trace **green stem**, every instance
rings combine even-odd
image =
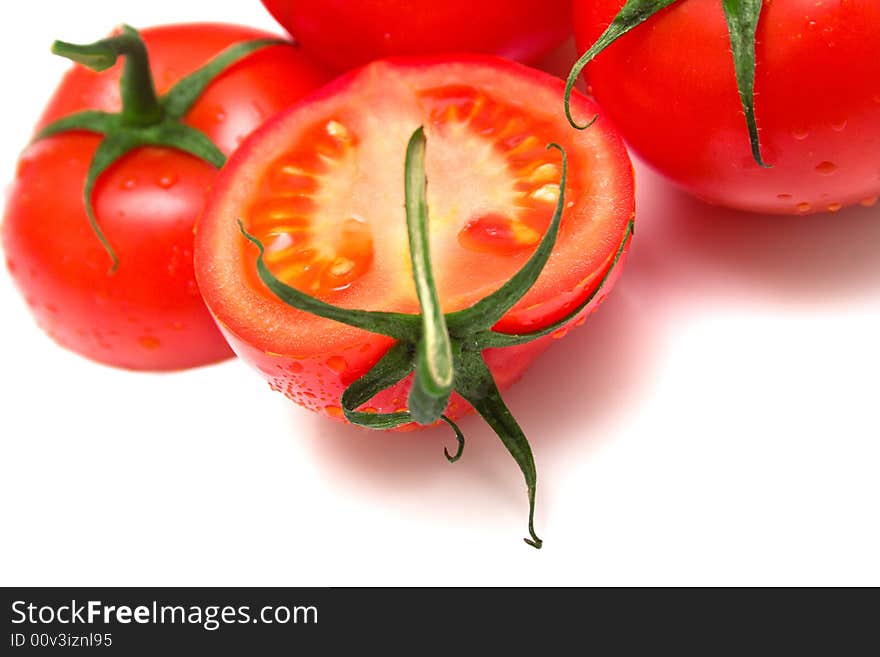
[[[557,321],[538,330],[516,334],[507,334],[489,330],[480,333],[475,336],[476,345],[481,349],[490,348],[500,348],[521,345],[551,334],[561,329],[571,322],[592,303],[604,287],[619,263],[634,232],[634,220],[630,220],[611,263],[596,288],[578,305]]]
[[[146,126],[160,123],[164,117],[164,110],[155,89],[146,47],[137,30],[124,24],[120,34],[90,44],[80,45],[56,40],[52,47],[53,53],[70,59],[97,71],[103,71],[115,64],[119,56],[125,56],[125,64],[121,80],[121,90],[122,106],[121,119],[124,124],[135,126]]]
[[[755,108],[755,77],[756,57],[755,50],[757,25],[763,8],[763,0],[721,0],[728,27],[738,90],[745,117],[753,160],[762,168],[772,168],[762,160]],[[564,110],[571,127],[581,130],[590,126],[597,118],[598,114],[585,124],[578,124],[572,114],[570,101],[574,86],[584,67],[619,38],[640,25],[660,11],[680,0],[627,0],[607,28],[577,61],[568,75],[564,95]]]
[[[140,146],[152,146],[177,150],[193,155],[219,169],[225,162],[225,155],[208,136],[183,122],[184,116],[213,80],[229,67],[256,50],[281,43],[274,39],[260,39],[234,44],[179,81],[161,98],[157,96],[150,68],[147,49],[139,33],[132,27],[124,25],[120,34],[85,45],[56,41],[51,48],[53,52],[97,71],[102,71],[114,66],[120,56],[125,56],[125,64],[120,82],[122,111],[117,114],[88,110],[64,117],[46,126],[34,138],[38,140],[69,131],[82,130],[104,135],[90,166],[84,188],[84,206],[90,226],[111,260],[110,274],[118,268],[119,259],[108,238],[104,233],[94,211],[92,194],[99,176],[126,153]]]
[[[562,168],[556,207],[549,226],[536,250],[522,268],[497,290],[466,309],[449,314],[447,321],[451,331],[456,335],[471,333],[478,327],[487,329],[497,323],[532,287],[539,277],[549,259],[557,239],[562,216],[565,206],[565,191],[568,167],[567,155],[562,147],[552,142],[546,148],[559,150],[562,160]]]
[[[489,369],[479,352],[465,352],[461,355],[458,369],[462,374],[456,389],[474,408],[492,428],[518,464],[526,482],[529,510],[528,526],[530,538],[523,538],[526,543],[540,550],[544,541],[537,536],[534,527],[535,499],[537,480],[537,473],[533,455],[527,438],[505,403]]]
[[[763,6],[763,0],[723,0],[723,6],[728,25],[738,90],[746,121],[753,158],[757,164],[763,168],[772,168],[762,159],[755,109],[755,103],[756,35],[758,23]]]
[[[418,344],[414,379],[409,394],[408,405],[414,419],[420,424],[428,425],[438,420],[446,408],[453,384],[452,349],[433,274],[430,255],[428,229],[428,213],[426,197],[425,153],[426,141],[423,128],[419,127],[412,136],[408,145],[405,163],[405,202],[411,261],[416,289],[421,309],[421,337]]]
[[[368,331],[384,335],[400,340],[411,341],[418,337],[418,318],[409,314],[341,308],[325,302],[288,285],[276,277],[267,266],[264,259],[265,247],[259,239],[247,232],[240,218],[238,224],[241,234],[257,247],[256,268],[261,281],[282,301],[288,305],[304,312]]]
[[[464,446],[464,436],[452,420],[443,414],[453,387],[489,424],[518,464],[525,478],[529,507],[527,544],[539,549],[543,545],[534,528],[537,476],[534,458],[526,436],[505,404],[491,373],[482,356],[482,349],[494,342],[518,344],[538,338],[540,331],[514,337],[489,330],[531,287],[539,277],[555,245],[564,207],[567,158],[564,150],[554,143],[547,146],[561,151],[562,171],[559,196],[553,219],[536,251],[519,271],[498,290],[465,310],[443,315],[430,261],[425,168],[425,135],[420,127],[411,137],[407,150],[405,169],[405,200],[412,269],[421,310],[418,315],[373,312],[336,307],[286,285],[271,273],[262,258],[263,246],[259,239],[247,232],[239,219],[240,233],[258,247],[257,271],[262,281],[282,302],[305,312],[398,339],[373,367],[344,391],[341,402],[345,416],[351,423],[373,429],[392,429],[413,421],[426,425],[443,419],[454,431],[459,445],[455,455],[444,448],[445,457],[453,463],[461,456]],[[402,381],[415,369],[409,397],[409,410],[392,413],[368,413],[357,409],[380,392]],[[632,225],[630,221],[612,262],[597,289],[610,277],[632,235]]]
[[[445,415],[441,415],[441,419],[451,427],[455,433],[458,444],[457,451],[453,456],[445,446],[444,451],[445,456],[450,463],[455,463],[460,459],[463,453],[465,445],[465,437],[455,422],[454,422]]]
[[[598,114],[585,124],[578,124],[573,117],[570,106],[570,99],[574,86],[584,67],[606,48],[619,38],[645,21],[659,11],[679,0],[628,0],[608,27],[596,41],[577,61],[570,72],[566,83],[564,95],[564,107],[567,118],[572,127],[582,131],[590,126],[597,120]]]

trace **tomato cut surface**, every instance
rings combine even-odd
[[[197,230],[196,274],[206,301],[237,352],[260,369],[273,384],[300,403],[339,417],[338,399],[343,387],[365,372],[389,346],[389,339],[301,312],[283,304],[260,281],[254,267],[255,249],[239,233],[238,220],[266,246],[265,262],[274,275],[291,286],[340,307],[418,313],[418,302],[412,276],[403,202],[404,154],[412,131],[423,125],[427,141],[426,171],[431,255],[442,308],[445,313],[465,308],[501,286],[523,266],[548,228],[558,199],[562,156],[547,144],[559,143],[568,155],[569,169],[560,234],[551,258],[534,287],[495,327],[508,333],[543,327],[565,316],[594,290],[611,266],[633,214],[633,175],[625,149],[609,124],[603,121],[581,134],[571,129],[559,109],[563,83],[548,75],[492,57],[470,57],[391,60],[374,63],[343,78],[278,117],[247,141],[222,172],[213,198]],[[497,351],[505,357],[489,360],[501,386],[513,382],[547,342]],[[377,400],[376,408],[400,406],[406,395],[404,387]],[[575,102],[584,113],[597,112],[591,101],[579,95]],[[451,415],[460,415],[465,406],[453,396]]]

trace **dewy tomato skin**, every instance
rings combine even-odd
[[[858,203],[872,205],[880,191],[880,36],[880,3],[870,0],[833,1],[823,0],[765,0],[757,28],[755,106],[763,158],[773,168],[761,170],[751,156],[745,121],[736,85],[729,35],[720,0],[681,0],[621,37],[586,67],[586,77],[593,94],[635,152],[653,167],[689,192],[712,203],[758,212],[796,214],[831,211]],[[574,0],[574,25],[580,53],[596,40],[624,4],[624,0]]]
[[[77,130],[37,140],[24,150],[9,194],[3,226],[3,244],[9,270],[39,323],[58,343],[96,361],[132,369],[157,370],[179,369],[218,361],[232,355],[202,302],[195,280],[192,259],[194,221],[203,208],[218,170],[200,159],[169,148],[141,147],[122,157],[99,177],[92,197],[98,221],[119,257],[119,269],[110,274],[111,260],[89,226],[83,202],[84,180],[101,136]],[[323,83],[328,75],[291,45],[268,46],[247,56],[214,79],[183,120],[203,132],[228,156],[249,133],[273,114]],[[146,28],[141,34],[147,46],[157,91],[161,94],[231,44],[273,36],[247,27],[213,24],[192,24]],[[121,63],[99,74],[77,64],[66,74],[39,121],[37,130],[60,118],[89,108],[118,112]]]
[[[571,35],[571,0],[565,0],[359,0],[262,0],[269,12],[312,54],[340,70],[346,70],[373,60],[392,56],[434,54],[456,52],[475,52],[501,55],[518,61],[531,62],[553,49]]]
[[[535,239],[524,224],[498,222],[495,212],[484,211],[494,197],[505,199],[507,181],[522,193],[515,197],[527,221],[553,209],[553,190],[558,188],[558,153],[544,147],[553,140],[565,148],[569,158],[569,179],[559,241],[537,284],[495,327],[507,333],[534,331],[566,316],[597,289],[604,274],[610,274],[595,299],[571,323],[579,326],[605,296],[620,272],[623,258],[611,267],[634,213],[632,168],[622,142],[606,118],[582,133],[571,130],[556,104],[562,97],[562,80],[494,57],[474,56],[400,59],[378,62],[345,76],[282,114],[254,134],[230,160],[196,229],[196,272],[204,297],[235,352],[264,376],[273,388],[309,409],[337,419],[344,417],[339,400],[345,388],[367,372],[392,345],[392,339],[315,317],[286,306],[262,285],[254,270],[255,252],[238,231],[237,218],[255,233],[263,229],[271,266],[272,230],[305,230],[322,221],[323,232],[298,243],[300,231],[282,237],[299,245],[299,251],[279,250],[279,272],[288,271],[307,290],[319,290],[322,276],[305,277],[303,265],[318,262],[314,253],[333,245],[335,219],[318,215],[320,203],[331,203],[313,179],[346,189],[344,211],[361,217],[360,230],[370,232],[373,246],[368,266],[343,289],[319,294],[321,299],[343,307],[417,313],[403,211],[403,156],[407,137],[422,123],[427,133],[428,210],[434,271],[445,312],[464,308],[497,288],[526,261],[534,245],[516,250],[513,239]],[[568,331],[568,327],[527,345],[487,350],[484,355],[501,389],[515,382],[538,354]],[[406,409],[409,378],[374,397],[365,407],[383,413]],[[454,420],[471,408],[455,393],[445,413]],[[579,111],[596,113],[596,105],[578,93],[574,102]],[[494,210],[516,215],[503,201]],[[266,196],[273,188],[288,195],[273,199]],[[279,213],[265,220],[265,207]],[[499,189],[485,183],[499,180]]]

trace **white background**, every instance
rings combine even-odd
[[[727,584],[880,584],[880,418],[877,405],[880,358],[880,207],[802,218],[751,216],[702,206],[640,167],[637,235],[628,265],[615,291],[591,321],[545,355],[506,397],[533,442],[539,470],[538,530],[547,543],[540,553],[522,544],[527,511],[521,475],[497,439],[474,417],[461,423],[470,440],[464,458],[453,467],[441,455],[449,432],[436,430],[406,435],[369,433],[337,425],[290,404],[237,361],[174,375],[135,374],[100,366],[58,348],[36,328],[4,269],[0,276],[3,339],[0,343],[0,580],[2,585]],[[115,1],[56,2],[4,3],[0,12],[3,100],[0,128],[0,175],[7,182],[39,111],[67,64],[47,52],[52,39],[91,42],[122,21],[138,26],[187,20],[223,20],[276,29],[258,2]]]

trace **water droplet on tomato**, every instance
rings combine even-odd
[[[878,196],[874,196],[872,197],[866,198],[860,201],[860,205],[864,207],[872,207],[876,205],[878,201]]]
[[[338,418],[343,418],[344,416],[343,410],[339,406],[333,405],[329,405],[324,407],[325,412],[330,416]]]
[[[584,325],[586,321],[587,317],[583,316],[577,320],[574,325],[575,327],[579,327]]]
[[[222,110],[218,110],[215,115],[215,118],[217,122],[223,122],[227,117],[226,113]]]
[[[841,132],[845,130],[847,126],[847,120],[844,118],[839,120],[832,122],[831,126],[833,130],[837,132]]]
[[[790,200],[793,198],[792,194],[784,193],[782,193],[777,195],[777,199],[785,201]]]
[[[567,328],[563,328],[558,330],[552,334],[552,338],[558,340],[563,338],[567,335],[568,331],[568,329]]]
[[[832,203],[827,206],[827,210],[830,212],[835,212],[839,211],[842,207],[842,203]]]
[[[183,322],[177,321],[175,321],[170,324],[172,330],[176,331],[180,331],[184,330],[185,326]]]
[[[158,186],[164,189],[169,189],[175,185],[178,180],[176,174],[169,173],[160,177],[157,182]]]
[[[823,161],[816,165],[815,170],[819,173],[823,175],[831,175],[837,170],[837,166],[833,162],[827,161]]]
[[[124,190],[130,190],[134,188],[136,184],[136,180],[133,178],[127,178],[121,183],[120,188]]]
[[[793,138],[797,140],[805,140],[809,135],[809,129],[803,126],[798,126],[793,128],[791,133]]]
[[[158,348],[161,344],[160,340],[154,336],[148,335],[143,335],[138,340],[139,344],[144,348],[150,350],[154,350]]]
[[[796,205],[796,210],[800,213],[804,214],[808,212],[812,209],[812,205],[808,202],[801,202]]]

